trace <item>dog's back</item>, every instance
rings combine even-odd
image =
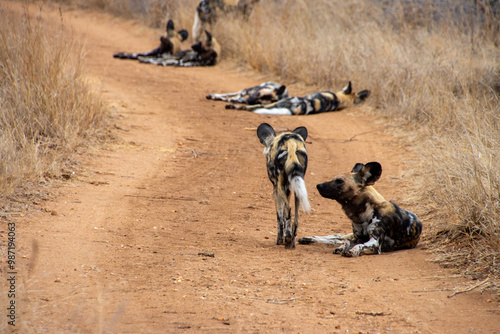
[[[301,136],[295,133],[286,132],[277,136],[265,153],[267,160],[268,175],[272,183],[278,187],[280,198],[288,198],[287,190],[293,189],[299,199],[304,211],[308,213],[310,206],[305,188],[304,176],[307,168],[307,153],[304,142]]]

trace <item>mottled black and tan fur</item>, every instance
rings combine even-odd
[[[120,52],[113,55],[114,58],[125,59],[138,59],[141,57],[162,58],[178,54],[181,50],[181,43],[188,38],[188,32],[184,30],[175,31],[173,20],[169,20],[166,26],[166,31],[164,35],[160,37],[160,46],[148,52],[138,53],[132,53]]]
[[[216,94],[218,93],[207,94],[206,97],[208,99],[233,103],[238,103],[250,105],[271,103],[287,98],[289,94],[286,86],[275,82],[266,82],[259,85],[244,89],[234,93]]]
[[[261,143],[265,146],[264,153],[266,159],[268,176],[274,187],[273,194],[275,202],[277,217],[277,245],[285,244],[285,247],[290,249],[295,248],[295,241],[297,233],[299,214],[299,205],[307,214],[310,210],[310,206],[304,179],[308,160],[305,142],[308,133],[306,127],[299,127],[292,131],[287,131],[277,135],[272,127],[266,123],[262,123],[257,130],[257,135]],[[292,190],[293,190],[295,202],[294,207],[294,218],[292,224],[290,199]]]
[[[193,66],[212,66],[216,64],[220,55],[221,51],[220,45],[210,32],[206,31],[205,32],[203,41],[199,41],[192,45],[190,50],[181,51],[172,57],[155,58],[149,57],[139,57],[139,62],[150,63],[163,66],[195,67]]]
[[[343,109],[362,102],[370,95],[370,91],[366,90],[356,93],[352,89],[351,81],[347,86],[337,93],[326,91],[319,93],[314,93],[301,97],[291,97],[266,105],[262,104],[249,106],[240,106],[232,104],[227,104],[225,109],[247,110],[258,114],[277,115],[305,115],[321,113]]]
[[[386,200],[374,189],[373,184],[381,177],[382,167],[378,162],[370,162],[365,165],[360,163],[356,164],[351,172],[337,176],[332,181],[318,184],[317,188],[322,197],[335,200],[341,204],[343,210],[352,222],[353,233],[345,235],[313,236],[299,239],[299,244],[323,243],[342,246],[335,248],[334,253],[349,257],[354,257],[367,254],[377,254],[402,249],[407,249],[416,247],[419,241],[422,229],[422,224],[415,214],[400,208],[398,205]]]

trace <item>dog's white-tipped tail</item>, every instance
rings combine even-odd
[[[303,210],[305,213],[309,213],[311,211],[311,207],[309,202],[308,197],[307,191],[304,179],[300,176],[295,176],[290,179],[290,183],[294,192],[296,197],[299,199],[300,205]]]

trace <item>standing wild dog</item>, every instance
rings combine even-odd
[[[340,110],[360,103],[366,99],[370,94],[370,90],[365,90],[355,93],[352,89],[351,81],[340,91],[336,93],[326,91],[319,93],[314,93],[301,97],[289,97],[273,103],[265,105],[262,104],[249,106],[239,106],[232,104],[227,104],[225,109],[245,110],[260,114],[275,115],[302,115],[315,114],[332,111]]]
[[[288,97],[288,91],[285,85],[274,82],[266,82],[257,86],[246,88],[240,91],[232,93],[220,94],[215,93],[206,95],[206,99],[235,103],[240,103],[250,105],[269,103],[275,102]]]
[[[277,215],[277,245],[284,244],[286,248],[291,249],[295,248],[295,241],[297,233],[299,213],[298,213],[300,205],[305,213],[309,213],[310,209],[304,178],[307,167],[307,153],[305,145],[305,140],[308,134],[306,127],[299,127],[291,132],[289,131],[277,135],[272,127],[266,123],[262,123],[257,130],[257,135],[261,143],[265,146],[264,155],[266,156],[268,176],[274,187],[273,194]],[[290,199],[292,189],[294,193],[295,203],[295,211],[293,225],[291,221],[291,214]]]
[[[357,163],[351,172],[336,176],[332,181],[318,184],[317,188],[321,196],[335,200],[342,205],[343,210],[352,222],[353,233],[346,235],[312,236],[299,239],[299,244],[322,243],[340,245],[333,253],[349,257],[355,257],[366,254],[375,254],[402,249],[414,248],[418,244],[422,228],[422,224],[415,214],[400,208],[395,204],[384,199],[372,186],[381,177],[382,167],[378,162],[371,162],[366,164]]]
[[[184,30],[175,31],[173,20],[169,20],[166,26],[166,31],[164,35],[160,37],[160,46],[148,52],[138,53],[130,53],[120,52],[113,55],[114,58],[125,59],[139,59],[139,57],[164,58],[162,57],[177,55],[181,50],[181,43],[188,38],[188,32]]]
[[[145,57],[139,57],[139,62],[150,63],[165,66],[178,66],[182,67],[205,66],[212,66],[216,64],[221,51],[220,45],[210,32],[205,31],[205,37],[203,41],[199,41],[192,45],[190,50],[181,51],[172,57],[157,58]]]
[[[245,16],[249,15],[254,3],[259,0],[200,0],[196,9],[194,19],[192,30],[192,35],[195,42],[199,41],[201,35],[208,27],[213,28],[213,26],[217,20],[220,13],[233,13]]]

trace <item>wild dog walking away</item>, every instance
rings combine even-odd
[[[357,163],[351,172],[336,176],[332,181],[318,184],[317,188],[322,197],[335,200],[342,205],[343,210],[352,222],[353,233],[345,235],[313,236],[299,239],[299,244],[324,243],[342,246],[335,249],[334,253],[349,257],[355,257],[366,254],[377,254],[402,249],[407,249],[416,247],[419,241],[422,229],[422,224],[415,214],[400,208],[395,204],[384,199],[372,186],[381,177],[382,167],[378,162],[371,162],[366,164]]]
[[[226,14],[231,13],[240,14],[246,17],[250,13],[254,3],[259,0],[201,0],[196,8],[192,30],[192,35],[195,42],[198,42],[204,30],[211,29],[217,20],[221,12]]]
[[[289,97],[273,103],[265,105],[262,104],[249,106],[240,106],[232,104],[225,105],[227,109],[245,110],[260,114],[275,115],[307,115],[339,110],[358,104],[364,101],[370,94],[370,90],[364,90],[357,93],[353,91],[351,81],[347,86],[337,93],[326,91],[319,93],[314,93],[301,97]]]
[[[139,57],[139,61],[145,63],[150,63],[158,65],[167,66],[194,67],[192,66],[212,66],[216,64],[220,55],[221,51],[220,45],[210,32],[206,31],[205,32],[203,41],[197,42],[191,46],[191,50],[181,51],[175,55],[170,57],[157,58],[153,57]]]
[[[184,30],[175,31],[173,20],[169,20],[166,26],[166,31],[164,35],[160,37],[160,46],[148,52],[138,53],[132,53],[120,52],[113,55],[114,58],[125,59],[137,59],[141,57],[163,58],[167,56],[172,56],[178,54],[181,50],[181,43],[188,38],[188,32]]]
[[[206,95],[207,100],[208,99],[233,103],[238,103],[250,105],[272,103],[288,97],[288,90],[285,85],[274,82],[266,82],[257,86],[246,88],[240,91],[232,93],[220,94],[215,93]]]
[[[310,206],[304,179],[308,161],[305,143],[308,134],[306,127],[299,127],[292,131],[287,131],[277,135],[272,127],[266,123],[262,123],[257,130],[257,135],[261,143],[265,146],[264,153],[266,159],[268,176],[274,187],[273,194],[277,215],[277,245],[284,244],[286,248],[291,249],[295,248],[295,241],[297,233],[299,214],[299,205],[307,214],[310,210]],[[290,199],[292,189],[294,193],[295,203],[295,211],[293,224],[291,220],[291,214]]]

